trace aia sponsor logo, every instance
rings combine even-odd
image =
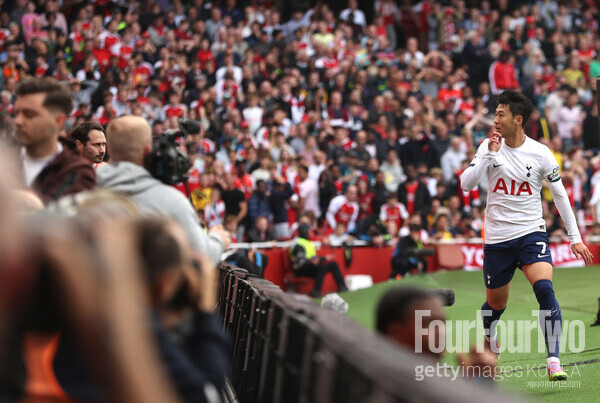
[[[532,191],[529,183],[526,181],[518,184],[514,179],[507,183],[503,178],[499,178],[492,191],[498,193],[503,193],[506,195],[516,196],[525,195],[532,195]]]

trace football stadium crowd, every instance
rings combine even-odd
[[[594,157],[600,145],[597,110],[594,103],[595,77],[600,76],[597,4],[592,1],[418,1],[376,1],[372,10],[360,10],[357,0],[349,0],[343,9],[335,11],[326,3],[280,7],[263,1],[241,2],[167,1],[73,2],[17,0],[12,7],[4,3],[0,17],[3,73],[0,78],[2,132],[5,137],[13,136],[12,108],[15,87],[24,77],[53,77],[70,86],[75,102],[63,135],[87,120],[104,126],[121,115],[139,115],[149,122],[155,136],[176,128],[180,117],[200,121],[201,131],[186,137],[180,144],[193,161],[189,182],[194,206],[206,226],[224,225],[238,242],[289,239],[302,216],[313,225],[315,238],[347,233],[359,239],[371,239],[369,232],[385,233],[395,237],[412,214],[432,239],[481,236],[486,183],[467,195],[459,189],[460,175],[489,131],[495,112],[497,94],[506,89],[521,89],[537,107],[526,127],[527,135],[549,145],[563,168],[562,175],[582,229],[595,220],[600,197],[592,197],[600,161]],[[549,232],[564,237],[561,223],[551,209],[546,209]],[[368,218],[367,225],[356,225]]]
[[[420,241],[482,237],[487,192],[519,193],[520,187],[503,182],[488,190],[485,180],[469,193],[460,190],[461,172],[468,166],[495,117],[497,95],[507,89],[521,90],[536,107],[525,128],[527,135],[549,146],[562,167],[561,175],[582,230],[600,236],[600,132],[595,83],[600,74],[599,10],[595,1],[462,1],[348,1],[343,4],[224,0],[219,2],[147,0],[122,1],[17,0],[0,2],[0,137],[5,141],[0,152],[0,328],[0,401],[49,401],[73,399],[84,401],[219,401],[228,370],[231,342],[221,330],[217,313],[217,264],[231,242],[260,242],[303,238],[300,263],[313,271],[314,239],[338,244],[357,239],[378,245],[403,235]],[[167,186],[145,170],[155,140],[178,130],[187,118],[187,135],[176,139],[179,151],[191,159],[188,185]],[[544,190],[546,228],[551,235],[566,238],[564,226],[552,208],[550,191]],[[319,263],[320,269],[338,273],[339,268]]]

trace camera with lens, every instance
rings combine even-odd
[[[415,258],[420,259],[424,258],[428,256],[433,256],[436,252],[432,249],[422,249],[415,247],[411,248],[407,248],[406,250],[406,254],[407,256]]]
[[[170,132],[164,133],[155,138],[152,150],[146,159],[145,166],[152,176],[157,179],[168,185],[173,185],[187,181],[187,174],[192,164],[189,158],[179,147],[177,139],[192,134],[200,133],[200,126],[198,122],[190,119],[180,119],[178,122],[179,130],[175,132]]]

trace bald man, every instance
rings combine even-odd
[[[214,228],[207,234],[202,231],[196,212],[187,198],[181,193],[172,187],[166,185],[153,177],[144,167],[145,160],[152,148],[152,134],[150,125],[142,118],[134,116],[123,116],[111,121],[107,128],[107,143],[111,156],[111,163],[97,168],[97,178],[98,186],[110,189],[129,196],[139,208],[141,213],[147,215],[161,215],[169,217],[180,223],[188,235],[193,246],[198,250],[206,254],[216,263],[220,261],[221,254],[229,245],[230,239],[228,233],[219,227]]]

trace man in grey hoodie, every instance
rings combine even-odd
[[[107,188],[130,197],[143,215],[158,215],[167,216],[182,225],[195,249],[207,255],[215,263],[219,262],[222,252],[228,248],[230,240],[229,234],[220,227],[214,227],[206,234],[200,226],[199,220],[193,207],[187,198],[175,188],[166,185],[154,178],[144,167],[144,160],[151,150],[152,144],[152,134],[150,126],[143,118],[132,116],[123,116],[111,121],[106,130],[108,148],[111,156],[110,164],[100,167],[97,171],[97,186]]]

